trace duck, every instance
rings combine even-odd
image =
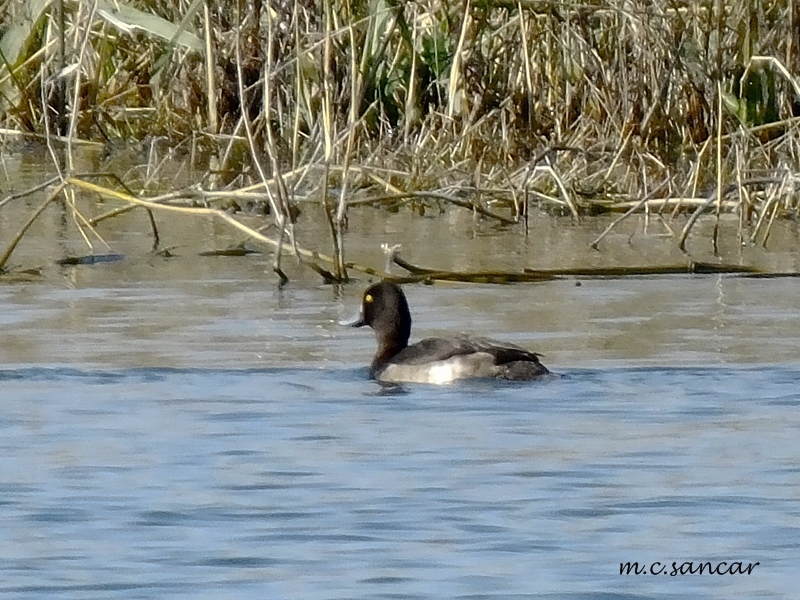
[[[374,330],[378,348],[370,366],[369,377],[380,382],[395,384],[408,383],[444,384],[471,378],[490,378],[521,381],[547,378],[551,373],[540,361],[540,355],[515,345],[462,334],[452,337],[432,337],[409,345],[412,321],[406,296],[399,285],[389,282],[380,282],[369,287],[364,291],[359,313],[352,319],[339,322],[345,326],[356,327],[369,326]]]

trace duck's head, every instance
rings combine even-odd
[[[401,349],[407,346],[411,328],[411,317],[407,301],[403,292],[397,284],[382,282],[371,286],[364,292],[359,314],[351,320],[344,321],[340,324],[353,327],[370,326],[375,332],[380,346],[384,348]]]

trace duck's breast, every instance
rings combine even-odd
[[[390,362],[377,375],[377,379],[384,382],[399,383],[407,382],[414,383],[444,384],[467,378],[497,377],[501,370],[495,363],[495,357],[491,354],[483,352],[473,353],[453,356],[444,360],[437,360],[424,363],[415,361],[416,365],[402,362]]]

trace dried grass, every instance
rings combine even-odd
[[[333,277],[347,279],[343,240],[347,207],[391,194],[399,201],[425,202],[417,192],[430,192],[457,199],[486,214],[489,201],[509,207],[512,221],[527,219],[529,202],[578,217],[607,210],[712,211],[739,211],[739,237],[766,241],[773,220],[798,213],[800,166],[800,12],[791,1],[684,2],[680,0],[567,2],[544,0],[442,2],[438,0],[399,3],[394,0],[259,0],[191,2],[184,0],[139,0],[117,15],[108,0],[42,3],[42,14],[28,14],[36,4],[4,0],[0,74],[0,126],[6,132],[44,137],[53,148],[60,135],[68,140],[63,179],[72,175],[70,157],[74,143],[96,141],[168,139],[172,148],[187,148],[196,164],[208,165],[207,189],[245,190],[265,195],[279,232],[277,247],[294,246],[290,204],[296,195],[321,194],[330,221]],[[745,187],[742,181],[781,181]],[[328,207],[328,191],[336,188],[339,194]],[[278,256],[274,268],[283,277]]]

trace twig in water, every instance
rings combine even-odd
[[[34,187],[19,193],[10,195],[0,200],[0,209],[8,202],[22,198],[42,190],[60,181],[60,178],[56,176]]]
[[[654,190],[635,204],[625,213],[610,224],[589,246],[593,249],[598,250],[598,245],[600,242],[614,227],[627,218],[650,200],[656,195],[660,193],[671,181],[673,177],[669,177]]]
[[[67,182],[61,182],[54,190],[49,193],[44,202],[34,213],[15,236],[5,251],[0,258],[0,272],[5,271],[5,266],[10,257],[20,241],[27,231],[39,216],[45,209],[65,188]]]

